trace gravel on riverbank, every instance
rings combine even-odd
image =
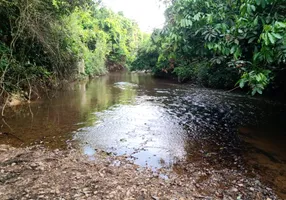
[[[180,200],[203,199],[245,199],[270,200],[279,199],[270,188],[265,187],[257,178],[249,178],[236,170],[226,169],[222,169],[218,170],[209,168],[201,167],[195,164],[182,164],[188,173],[182,173],[178,174],[167,169],[162,169],[155,172],[149,169],[143,169],[133,164],[123,156],[115,156],[100,152],[93,157],[86,157],[76,150],[48,150],[42,147],[17,148],[13,148],[6,145],[0,145],[0,200],[17,199],[117,199],[151,200],[176,199]]]

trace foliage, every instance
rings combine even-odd
[[[135,54],[138,44],[141,40],[141,33],[137,24],[133,21],[124,17],[122,13],[117,14],[109,10],[102,6],[99,0],[25,0],[5,1],[0,1],[0,97],[9,95],[13,92],[23,90],[29,90],[37,85],[51,85],[60,80],[75,77],[78,72],[78,63],[84,61],[86,75],[97,75],[107,73],[106,63],[110,59],[114,64],[129,65],[135,58]]]
[[[60,18],[53,6],[48,0],[41,1],[37,0],[24,0],[20,1],[1,1],[0,12],[1,25],[0,28],[1,63],[0,74],[1,78],[0,83],[0,96],[3,101],[2,97],[9,96],[11,92],[23,89],[30,93],[33,83],[38,81],[38,86],[50,79],[47,77],[53,73],[59,77],[64,77],[65,72],[70,72],[69,64],[73,61],[73,58],[66,53],[61,47],[60,42],[62,38],[60,30],[58,31],[54,29],[54,25],[58,23],[58,18]]]
[[[136,22],[127,18],[121,13],[117,14],[105,8],[101,8],[99,13],[93,17],[99,19],[99,29],[103,30],[108,36],[107,41],[111,48],[111,50],[107,57],[107,59],[113,62],[113,63],[117,63],[125,65],[129,65],[135,59],[136,51],[138,45],[142,38],[140,30]]]
[[[151,37],[149,34],[145,34],[143,37],[141,44],[139,45],[139,49],[137,50],[137,54],[136,58],[131,65],[131,70],[147,70],[154,69],[156,66],[157,61],[159,56],[157,47],[156,46],[154,40],[155,35],[154,33]]]
[[[240,80],[238,82],[239,85],[242,89],[247,83],[252,90],[252,95],[254,95],[256,93],[262,94],[262,92],[269,83],[270,79],[269,77],[270,71],[268,70],[263,70],[263,71],[258,73],[254,71],[252,71],[248,73],[245,72],[242,76]]]
[[[241,77],[239,83],[241,87],[247,86],[252,90],[252,94],[261,93],[271,83],[277,81],[276,76],[285,69],[286,55],[286,21],[285,17],[286,5],[286,0],[230,0],[226,1],[220,0],[177,0],[173,1],[168,1],[168,7],[165,13],[166,21],[164,28],[160,32],[158,42],[156,44],[159,56],[156,65],[157,71],[162,71],[175,74],[181,79],[190,79],[199,81],[208,79],[208,82],[216,82],[211,86],[228,86],[236,82]],[[219,73],[207,74],[206,71]],[[205,74],[203,79],[201,74]]]

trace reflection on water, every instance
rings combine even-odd
[[[215,165],[225,164],[225,166],[242,165],[238,158],[249,159],[253,167],[257,164],[259,169],[264,169],[263,173],[275,174],[270,182],[280,185],[281,192],[286,194],[286,188],[282,187],[286,182],[285,177],[286,155],[285,112],[286,108],[284,104],[237,94],[208,89],[198,88],[188,85],[179,85],[166,81],[153,79],[150,75],[138,74],[118,73],[83,82],[70,85],[65,91],[60,91],[53,99],[44,99],[39,102],[24,106],[13,108],[7,112],[7,118],[1,122],[1,132],[12,133],[7,135],[0,135],[1,142],[11,144],[15,146],[23,146],[38,142],[42,143],[51,148],[64,148],[71,143],[79,148],[90,157],[99,150],[120,154],[127,154],[138,164],[142,166],[147,165],[154,167],[167,166],[185,157],[191,162],[201,159],[209,158],[210,162]]]
[[[71,85],[63,91],[59,91],[55,98],[47,99],[43,99],[38,102],[28,105],[13,108],[10,110],[6,109],[6,118],[0,122],[1,124],[1,132],[7,132],[17,136],[23,140],[24,144],[19,140],[16,140],[15,137],[0,135],[2,143],[9,143],[15,146],[24,145],[22,146],[28,145],[31,143],[38,142],[43,140],[48,146],[58,148],[65,147],[67,139],[72,139],[73,135],[72,132],[77,130],[81,127],[92,125],[97,120],[97,116],[92,113],[105,110],[114,105],[121,104],[130,104],[136,95],[136,91],[131,88],[125,89],[114,87],[114,83],[126,77],[128,75],[123,74],[119,76],[105,76],[91,81],[87,81]],[[139,81],[138,77],[132,77],[129,76],[126,78],[130,81],[138,82]]]

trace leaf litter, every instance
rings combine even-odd
[[[177,164],[184,169],[184,173],[177,173],[175,170],[162,168],[155,171],[148,168],[143,168],[133,164],[127,156],[117,156],[110,154],[99,153],[93,156],[96,159],[90,159],[74,149],[64,150],[49,150],[39,146],[23,148],[15,148],[5,145],[0,145],[0,200],[21,199],[56,199],[60,200],[69,199],[114,199],[137,200],[188,200],[203,199],[207,200],[220,199],[226,200],[237,199],[246,199],[269,200],[280,199],[275,194],[273,190],[262,184],[257,177],[253,178],[246,177],[243,173],[236,170],[224,168],[220,170],[209,167],[203,167],[195,163],[186,163],[182,162]]]

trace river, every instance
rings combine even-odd
[[[276,188],[282,197],[286,197],[286,104],[258,97],[203,88],[187,84],[182,85],[168,80],[154,79],[151,75],[128,73],[113,73],[88,81],[71,84],[63,90],[56,92],[50,97],[30,104],[11,108],[6,110],[6,118],[2,119],[0,132],[8,132],[8,135],[0,135],[0,142],[18,147],[41,144],[49,148],[65,149],[72,145],[90,157],[99,151],[121,155],[126,154],[135,163],[141,166],[147,166],[156,169],[162,167],[172,168],[179,160],[186,160],[192,162],[202,159],[218,167],[232,167],[252,172],[254,170],[262,176],[267,184]]]

